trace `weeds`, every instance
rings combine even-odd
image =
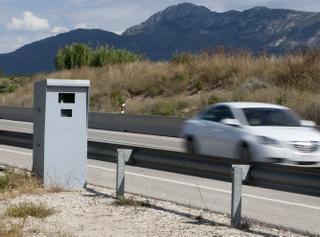
[[[32,176],[29,172],[25,171],[15,171],[12,169],[10,169],[4,172],[6,173],[2,176],[0,176],[0,194],[11,196],[15,196],[26,193],[31,193],[35,192],[39,190],[41,186],[40,182],[36,177]]]
[[[121,206],[125,206],[142,207],[149,207],[151,206],[149,202],[147,201],[141,201],[135,200],[132,198],[127,198],[123,197],[121,198],[116,200],[115,203],[116,205]]]
[[[23,202],[8,208],[6,211],[6,215],[10,217],[19,218],[25,218],[29,216],[39,218],[45,218],[55,213],[54,209],[49,207],[42,203],[38,204],[35,204],[31,202]]]
[[[238,229],[242,230],[243,231],[249,231],[253,224],[252,221],[246,218],[242,218],[241,224],[240,225]]]

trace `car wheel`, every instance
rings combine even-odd
[[[241,161],[242,161],[246,163],[250,163],[251,159],[251,156],[250,151],[248,145],[244,144],[240,147],[240,154],[239,156]]]
[[[190,136],[186,138],[186,148],[188,152],[188,153],[195,154],[197,153],[196,142],[194,138]]]

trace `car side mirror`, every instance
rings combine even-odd
[[[239,120],[235,119],[231,119],[227,118],[228,119],[224,119],[220,122],[226,125],[235,127],[239,127],[241,126],[241,122],[240,124]]]
[[[315,127],[316,125],[316,123],[312,121],[306,120],[301,120],[300,122],[301,126],[308,127]]]

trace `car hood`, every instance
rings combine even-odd
[[[278,140],[285,141],[320,141],[320,132],[314,128],[306,127],[280,127],[266,126],[264,127],[249,127],[249,129],[250,133],[259,136],[264,136]]]

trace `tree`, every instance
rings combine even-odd
[[[59,49],[57,54],[55,58],[55,63],[56,69],[61,70],[70,69],[90,65],[91,60],[92,56],[92,49],[86,45],[84,44],[73,44],[60,49]]]
[[[116,49],[112,47],[105,46],[101,46],[96,48],[91,48],[84,44],[73,44],[59,49],[55,58],[55,65],[57,70],[66,70],[84,66],[99,67],[103,66],[107,64],[117,64],[134,62],[143,60],[143,56],[139,54],[133,53],[124,49]]]

